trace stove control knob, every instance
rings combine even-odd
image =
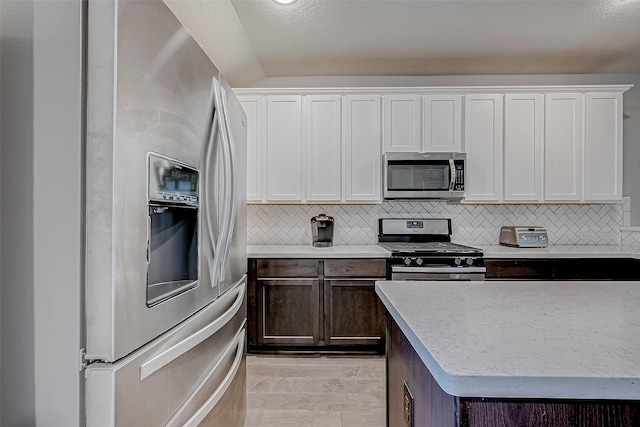
[[[421,258],[417,258],[415,262],[416,262],[417,265],[421,265],[423,264],[423,260]]]
[[[462,259],[460,258],[455,258],[454,261],[455,265],[458,266],[462,264]]]
[[[410,265],[411,263],[411,258],[407,257],[404,258],[404,262],[406,265]]]
[[[473,259],[471,258],[466,258],[466,264],[468,265],[472,265],[473,263]]]

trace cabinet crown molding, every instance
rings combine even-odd
[[[617,84],[615,85],[536,85],[514,86],[444,86],[422,87],[340,87],[282,88],[235,88],[234,92],[239,96],[244,95],[278,95],[295,94],[299,95],[330,94],[350,95],[355,94],[411,94],[415,95],[454,94],[505,93],[551,93],[574,92],[586,93],[599,92],[617,92],[624,93],[634,86],[633,84]]]

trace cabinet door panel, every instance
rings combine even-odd
[[[375,292],[375,280],[324,280],[325,292],[325,341],[331,345],[362,344],[381,344],[384,336],[384,308]]]
[[[383,98],[383,102],[384,152],[416,152],[420,151],[421,141],[421,130],[420,97],[408,95],[388,95]]]
[[[258,279],[258,296],[259,302],[257,310],[258,316],[258,322],[259,344],[285,344],[314,345],[319,343],[319,321],[320,317],[319,300],[319,281],[312,279],[290,279],[262,280]]]
[[[465,95],[465,149],[467,153],[467,185],[465,199],[469,201],[501,201],[502,195],[503,105],[503,95],[474,95]]]
[[[302,119],[301,96],[293,95],[289,96],[269,96],[267,102],[267,201],[302,201]]]
[[[575,93],[563,94],[562,93],[546,94],[545,101],[545,149],[544,196],[545,200],[562,201],[581,201],[583,194],[583,179],[584,113],[584,95]]]
[[[305,199],[309,202],[339,202],[341,198],[341,100],[339,96],[318,96],[306,96],[304,100],[304,145],[306,153],[306,190]]]
[[[586,127],[585,134],[585,201],[598,201],[621,200],[622,192],[622,93],[594,93],[586,95],[585,113],[586,117],[585,123]]]
[[[423,101],[423,152],[462,152],[462,95],[442,95],[440,96],[424,96]]]
[[[544,127],[543,106],[544,94],[507,94],[505,98],[505,124],[504,147],[504,201],[542,201],[543,165],[543,131]]]
[[[381,202],[381,161],[380,96],[343,96],[343,135],[344,183],[345,187],[344,202]]]
[[[265,167],[266,163],[265,152],[265,111],[266,105],[265,98],[261,96],[244,96],[239,98],[247,117],[247,202],[263,202],[266,200],[265,195]]]

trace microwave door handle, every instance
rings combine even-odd
[[[453,191],[455,187],[456,172],[455,167],[455,163],[453,159],[449,159],[450,171],[450,176],[449,191]]]

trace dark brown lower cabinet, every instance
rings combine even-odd
[[[496,426],[559,427],[640,427],[640,401],[592,400],[546,399],[522,399],[470,397],[451,396],[442,390],[393,319],[387,316],[387,427],[492,427]]]
[[[375,292],[375,280],[360,280],[340,279],[324,280],[325,341],[329,345],[382,345],[384,334],[384,307]]]
[[[628,258],[548,258],[546,259],[485,259],[486,273],[486,280],[576,280],[629,281],[640,280],[640,260]]]
[[[257,320],[257,327],[260,332],[258,336],[260,344],[280,343],[284,344],[317,345],[320,340],[320,330],[319,321],[320,315],[319,298],[319,283],[317,279],[302,278],[298,279],[274,279],[257,281],[257,293],[261,306],[258,310],[259,316]]]
[[[307,259],[250,259],[248,269],[248,343],[250,352],[297,352],[384,353],[384,308],[375,292],[375,280],[385,280],[386,259],[341,259],[337,260]]]

